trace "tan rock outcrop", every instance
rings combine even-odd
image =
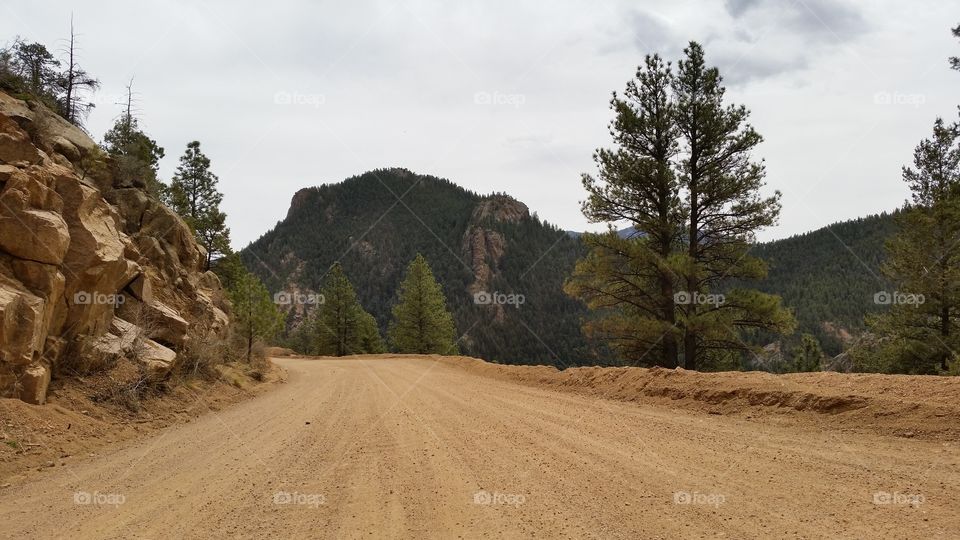
[[[506,242],[503,235],[492,227],[499,223],[517,223],[530,217],[527,206],[520,202],[506,195],[493,195],[480,201],[473,210],[470,223],[465,232],[462,242],[462,251],[474,274],[474,279],[468,286],[468,293],[472,295],[483,292],[494,293],[490,289],[492,281],[500,272],[500,262],[506,250]],[[489,304],[485,307],[494,311],[494,321],[504,322],[504,306],[500,304]]]
[[[223,335],[229,323],[229,306],[216,275],[203,271],[207,255],[182,219],[141,189],[114,180],[110,161],[84,132],[36,103],[25,103],[0,92],[0,397],[17,397],[31,403],[44,403],[50,381],[67,372],[103,369],[126,357],[141,362],[153,377],[164,378],[176,364],[178,352],[194,330]],[[91,160],[102,165],[90,169]]]

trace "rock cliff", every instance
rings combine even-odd
[[[83,131],[37,104],[23,102],[0,92],[0,395],[38,404],[44,403],[51,378],[105,368],[124,356],[140,363],[151,377],[163,378],[177,365],[178,355],[192,341],[226,333],[229,309],[217,276],[203,269],[207,254],[195,241],[189,228],[175,213],[148,195],[143,184],[116,181],[111,161]]]

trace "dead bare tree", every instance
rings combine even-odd
[[[90,102],[84,102],[83,93],[96,91],[100,86],[99,81],[91,76],[77,64],[78,49],[77,44],[77,36],[75,32],[72,15],[71,14],[70,33],[66,49],[67,59],[67,68],[63,76],[62,84],[64,92],[61,114],[71,123],[80,126],[95,105]]]

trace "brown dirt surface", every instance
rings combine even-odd
[[[956,538],[960,527],[960,458],[955,411],[958,382],[949,379],[821,374],[778,376],[751,373],[697,374],[682,371],[586,368],[559,372],[551,368],[498,366],[463,358],[400,357],[387,355],[333,359],[283,358],[275,361],[289,372],[288,382],[250,399],[144,437],[105,447],[99,455],[66,463],[0,490],[0,522],[7,537],[133,538],[281,537],[290,538],[827,538]],[[933,410],[946,413],[932,426],[925,424]],[[914,437],[895,436],[899,429],[912,429]]]
[[[0,398],[0,486],[44,474],[49,469],[66,466],[71,463],[100,454],[104,448],[122,441],[142,438],[171,425],[189,422],[210,411],[216,411],[266,390],[272,383],[282,381],[286,376],[282,369],[271,367],[260,382],[255,379],[258,374],[248,366],[236,364],[219,365],[217,378],[194,378],[172,381],[149,390],[137,399],[112,395],[126,380],[130,366],[122,364],[111,371],[94,375],[69,378],[52,383],[48,403],[42,406],[31,405],[13,398]]]

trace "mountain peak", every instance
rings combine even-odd
[[[506,194],[493,194],[482,199],[476,206],[471,217],[475,223],[489,218],[499,222],[517,223],[530,217],[529,210],[527,206],[523,203]]]

